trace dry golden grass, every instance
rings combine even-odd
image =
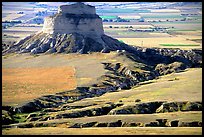
[[[51,127],[45,127],[41,128],[14,128],[6,130],[3,130],[2,133],[4,135],[110,135],[108,134],[113,135],[202,135],[202,128],[200,127],[153,127],[155,128],[149,127],[116,127],[92,128],[81,128],[83,129],[77,128],[69,128]]]
[[[2,71],[2,96],[3,105],[8,105],[21,103],[47,94],[51,94],[62,91],[72,89],[76,87],[75,72],[74,68],[72,67],[48,67],[46,68],[3,68]]]
[[[165,101],[172,102],[177,101],[175,102],[186,101],[202,101],[202,69],[200,68],[190,68],[192,69],[188,69],[186,72],[178,73],[174,73],[167,75],[161,77],[161,78],[154,80],[147,81],[147,82],[151,82],[152,81],[154,83],[146,84],[142,85],[129,90],[123,90],[116,92],[107,93],[99,97],[91,98],[84,99],[70,104],[71,105],[79,106],[85,104],[100,104],[110,102],[117,102],[121,99],[125,106],[126,105],[131,105],[135,104],[135,100],[140,98],[141,102]],[[176,78],[179,80],[169,81],[174,79]]]

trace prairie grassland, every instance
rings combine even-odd
[[[14,105],[25,102],[44,95],[49,94],[53,94],[57,92],[68,90],[75,88],[76,84],[75,77],[75,71],[73,67],[49,67],[45,68],[2,68],[2,99],[3,105]]]
[[[104,60],[113,58],[114,55],[110,55],[99,53],[92,54],[84,54],[86,55],[78,54],[71,54],[63,55],[61,54],[53,55],[31,56],[33,55],[23,54],[19,55],[17,54],[13,54],[2,56],[2,68],[3,66],[2,72],[3,78],[2,76],[3,83],[2,81],[3,94],[2,92],[3,98],[3,105],[13,105],[33,99],[47,94],[52,94],[66,90],[70,90],[78,86],[82,86],[87,84],[91,81],[97,82],[98,78],[105,73],[103,64],[101,64]]]
[[[12,135],[56,135],[202,135],[202,127],[157,127],[151,128],[153,127],[144,127],[146,128],[140,127],[115,127],[93,128],[81,128],[83,129],[77,128],[70,128],[52,127],[45,127],[41,128],[15,128],[7,130],[3,130],[2,133],[5,135],[9,134]]]
[[[134,94],[128,98],[124,98],[123,101],[129,104],[133,103],[136,98],[140,99],[144,102],[157,101],[170,101],[168,102],[177,101],[202,101],[202,69],[198,68],[200,69],[188,69],[186,72],[169,74],[170,75],[163,76],[159,79],[155,80],[156,81],[153,80],[154,83],[143,85],[134,89],[131,89],[136,93]],[[174,80],[177,79],[179,80]]]
[[[117,102],[121,101],[126,105],[130,105],[135,104],[135,100],[140,98],[141,102],[165,101],[172,102],[178,101],[202,101],[202,69],[198,68],[193,68],[195,69],[189,69],[185,72],[179,73],[175,73],[163,76],[161,78],[154,80],[146,81],[149,82],[153,82],[149,84],[147,84],[143,83],[142,85],[129,90],[123,90],[116,92],[108,93],[103,95],[99,97],[89,98],[74,102],[69,105],[79,106],[85,104],[100,104],[110,102]],[[175,78],[179,80],[174,80]]]

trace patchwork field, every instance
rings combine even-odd
[[[25,15],[26,14],[10,14],[6,16],[7,17],[2,18],[2,21],[7,21],[14,20]]]
[[[193,49],[197,48],[202,49],[202,44],[199,43],[191,40],[191,41],[186,39],[186,38],[181,37],[177,37],[171,36],[173,37],[153,38],[118,38],[118,40],[121,40],[126,43],[134,46],[150,47],[167,48],[176,48],[187,49],[185,50],[189,49]],[[167,44],[178,45],[178,46],[166,46],[160,44]],[[189,46],[179,46],[179,45],[179,44],[187,45]],[[192,36],[191,38],[193,38]],[[195,45],[197,46],[194,46]]]

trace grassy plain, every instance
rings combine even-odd
[[[104,104],[108,102],[117,102],[121,101],[126,105],[131,105],[135,104],[135,100],[140,98],[141,102],[142,102],[165,101],[171,102],[178,101],[202,101],[202,69],[198,68],[193,68],[195,69],[189,69],[188,71],[180,73],[175,73],[167,75],[155,80],[152,80],[145,82],[141,85],[129,90],[122,90],[117,92],[107,93],[99,97],[83,99],[83,100],[70,103],[70,105],[79,106],[83,105],[84,104]],[[174,80],[175,78],[179,80]],[[146,84],[149,83],[151,84]]]
[[[35,95],[35,96],[48,93],[60,92],[62,90],[67,90],[76,86],[82,86],[89,85],[89,83],[97,82],[97,79],[101,76],[106,72],[103,67],[102,62],[114,62],[121,61],[125,63],[125,65],[130,65],[131,61],[121,57],[119,57],[114,53],[107,54],[99,53],[93,53],[95,54],[85,55],[74,54],[64,55],[47,55],[39,56],[35,57],[30,55],[14,55],[6,56],[2,57],[3,65],[2,71],[3,88],[3,104],[6,103],[18,101],[19,100],[12,100],[14,93],[29,94]],[[190,100],[195,101],[201,101],[202,89],[201,83],[202,79],[202,69],[196,69],[190,69],[186,72],[173,74],[164,76],[160,79],[156,80],[153,80],[151,84],[145,84],[130,90],[110,93],[94,99],[87,99],[88,102],[90,103],[96,99],[99,102],[113,101],[113,102],[117,101],[122,100],[126,102],[133,102],[137,98],[141,99],[145,101],[165,100],[172,101],[180,99],[180,101]],[[87,104],[86,100],[76,101],[74,104],[80,103],[82,105],[85,101]],[[176,81],[167,81],[170,79],[174,79],[176,77],[180,79]],[[181,97],[180,93],[182,92],[186,92]],[[34,92],[34,90],[38,90],[38,93]],[[152,94],[151,98],[148,94]],[[23,95],[22,98],[26,99]],[[160,92],[162,94],[159,96]],[[31,98],[26,98],[28,100]],[[20,91],[24,89],[24,91]]]
[[[15,105],[21,103],[43,96],[43,95],[52,94],[56,93],[56,91],[62,91],[74,89],[76,86],[75,71],[73,67],[45,67],[43,68],[3,68],[2,71],[2,95],[3,93],[2,99],[3,105]]]
[[[109,54],[109,55],[98,53],[87,55],[76,54],[58,55],[46,55],[34,56],[25,54],[23,55],[12,54],[4,56],[2,56],[3,63],[2,64],[2,75],[3,101],[3,105],[9,105],[13,104],[14,105],[25,102],[43,95],[50,94],[54,94],[54,93],[72,89],[78,86],[84,86],[97,81],[98,78],[105,73],[102,62],[108,59],[112,60],[114,58],[114,54]]]
[[[177,128],[172,127],[168,128],[169,127],[153,127],[155,128],[149,127],[144,128],[142,127],[138,127],[134,128],[128,127],[120,127],[96,128],[84,128],[80,129],[76,128],[72,128],[52,127],[45,127],[43,128],[21,128],[5,130],[4,129],[2,133],[5,135],[171,135],[202,135],[202,128],[200,127],[175,127]]]

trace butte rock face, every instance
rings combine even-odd
[[[43,53],[79,53],[102,52],[106,52],[118,50],[125,50],[130,47],[120,42],[119,41],[108,36],[104,34],[102,20],[96,13],[95,6],[86,5],[82,3],[78,3],[70,5],[63,5],[59,7],[58,11],[55,15],[51,16],[45,18],[44,25],[42,31],[35,34],[27,37],[21,40],[16,44],[3,52],[4,53],[9,53],[13,52],[20,53],[30,53],[34,54]]]
[[[46,53],[79,53],[84,54],[92,52],[107,52],[119,50],[123,50],[127,52],[132,54],[130,58],[135,58],[134,60],[150,65],[155,66],[161,63],[166,64],[170,64],[174,62],[183,62],[186,66],[191,67],[202,66],[202,50],[189,50],[171,49],[149,48],[130,46],[104,34],[102,20],[96,13],[94,6],[86,5],[82,3],[77,3],[70,5],[63,5],[59,7],[58,12],[54,16],[46,17],[44,23],[43,30],[33,35],[27,37],[21,40],[16,44],[2,51],[3,56],[8,53],[29,53],[33,54]],[[168,66],[163,68],[168,68]]]

